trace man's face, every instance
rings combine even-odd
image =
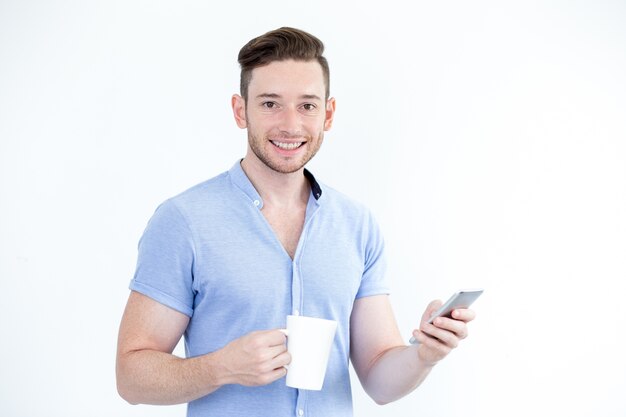
[[[248,89],[248,99],[245,103],[240,96],[233,96],[233,108],[237,124],[242,128],[247,128],[249,148],[246,158],[255,158],[274,171],[282,173],[292,173],[301,169],[318,151],[323,141],[324,131],[330,129],[335,107],[334,99],[325,100],[325,87],[322,69],[317,61],[299,61],[287,60],[273,62],[268,65],[254,69]]]

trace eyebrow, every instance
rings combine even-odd
[[[262,93],[256,96],[257,99],[268,98],[272,98],[274,99],[281,98],[281,95],[274,93]],[[320,97],[314,94],[304,94],[298,97],[301,99],[314,100],[322,100]]]

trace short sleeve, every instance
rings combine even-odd
[[[357,293],[356,298],[390,293],[390,288],[386,276],[386,267],[385,246],[383,237],[379,227],[372,214],[368,211],[363,229],[363,237],[365,240],[364,263],[364,270],[361,281],[360,287]]]
[[[193,238],[189,226],[181,213],[172,201],[168,200],[159,206],[150,220],[140,240],[138,247],[138,259],[135,273],[129,288],[145,295],[157,301],[190,317],[193,313],[194,296],[193,283],[193,268],[195,256]]]

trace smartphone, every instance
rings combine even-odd
[[[474,301],[483,293],[483,289],[467,289],[463,290],[460,290],[455,293],[429,318],[428,323],[432,324],[437,317],[451,317],[452,310],[459,309],[469,308]],[[412,336],[409,342],[412,344],[418,343]]]
[[[454,294],[429,318],[428,323],[432,324],[435,318],[440,317],[451,317],[452,310],[458,309],[469,308],[472,303],[483,293],[483,289],[474,289],[470,290],[462,290],[458,291]]]

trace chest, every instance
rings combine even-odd
[[[261,212],[285,250],[289,255],[291,259],[294,259],[299,240],[303,230],[306,213],[306,206],[298,207],[293,209],[283,210],[265,206]]]
[[[253,330],[284,327],[286,315],[299,311],[301,314],[344,321],[343,327],[346,332],[353,302],[361,284],[364,268],[364,257],[359,240],[347,238],[340,225],[321,225],[327,223],[318,218],[306,223],[302,230],[301,246],[293,259],[288,257],[265,220],[257,214],[257,220],[252,224],[241,225],[236,221],[215,225],[199,235],[193,285],[196,292],[194,300],[194,315],[190,323],[193,335],[220,335],[219,339],[206,341],[214,348],[220,347],[220,340],[231,340]]]

